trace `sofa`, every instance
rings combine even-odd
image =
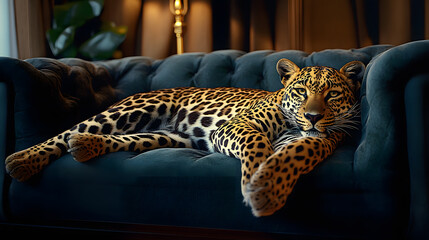
[[[208,53],[187,53],[157,60],[142,56],[93,62],[76,59],[35,58],[23,60],[0,57],[0,159],[4,159],[10,154],[46,140],[79,122],[105,109],[110,105],[135,93],[167,88],[192,86],[213,88],[223,86],[254,88],[275,91],[282,87],[275,63],[282,58],[290,59],[300,67],[322,65],[339,69],[346,63],[356,60],[362,61],[367,66],[361,89],[361,127],[345,140],[331,156],[309,173],[301,177],[283,208],[271,216],[256,218],[243,203],[240,186],[240,163],[237,159],[220,154],[191,149],[158,149],[139,154],[132,152],[110,153],[84,163],[77,162],[68,154],[51,163],[39,174],[24,182],[19,182],[9,177],[3,165],[0,169],[0,230],[16,233],[26,231],[37,233],[52,230],[56,234],[85,233],[121,236],[128,234],[175,239],[221,238],[226,239],[429,239],[429,144],[429,97],[426,93],[429,89],[429,41],[417,41],[398,46],[377,45],[351,50],[332,49],[310,53],[294,50],[245,52],[234,50],[225,50]]]

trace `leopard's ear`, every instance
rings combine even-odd
[[[353,61],[346,64],[340,69],[340,73],[347,77],[347,82],[350,87],[357,93],[359,91],[365,71],[365,66],[362,62],[358,61]]]
[[[300,69],[296,64],[289,60],[283,58],[278,61],[276,66],[278,74],[280,75],[282,84],[286,87],[289,83],[289,81],[294,74],[299,72],[301,70]]]

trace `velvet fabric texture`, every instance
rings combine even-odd
[[[66,220],[110,221],[150,224],[215,228],[272,232],[306,236],[338,236],[372,238],[382,237],[392,239],[406,235],[423,236],[427,221],[428,205],[421,197],[427,197],[427,171],[423,159],[428,156],[427,152],[418,152],[424,147],[425,135],[419,134],[415,126],[423,126],[428,117],[422,109],[427,109],[427,99],[416,106],[424,97],[421,85],[428,87],[428,75],[421,74],[429,57],[429,41],[420,41],[396,47],[380,45],[350,50],[327,50],[310,54],[299,51],[257,51],[248,53],[232,50],[217,51],[210,53],[189,53],[158,60],[145,57],[132,57],[116,60],[88,62],[77,59],[59,59],[35,58],[24,61],[0,57],[0,95],[2,111],[8,114],[0,116],[0,157],[4,158],[14,150],[20,150],[38,143],[101,111],[113,103],[134,93],[166,88],[189,86],[204,87],[228,86],[265,89],[273,92],[283,86],[274,66],[279,59],[288,58],[300,67],[322,65],[339,69],[348,62],[358,60],[368,65],[361,90],[362,124],[361,130],[357,131],[311,173],[301,177],[283,209],[269,217],[255,218],[243,203],[240,188],[240,162],[236,159],[220,154],[191,149],[159,149],[139,154],[128,152],[111,153],[84,163],[75,162],[69,154],[50,164],[42,173],[23,183],[8,179],[3,167],[0,171],[3,190],[3,210],[0,215],[4,221],[13,220],[49,221]]]

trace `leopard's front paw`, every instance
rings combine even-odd
[[[6,171],[10,176],[20,181],[25,181],[37,173],[41,171],[42,167],[41,165],[39,166],[38,164],[42,164],[40,158],[34,157],[32,159],[31,151],[27,150],[24,150],[13,154],[7,157],[5,161]]]
[[[67,140],[68,144],[68,151],[73,157],[76,161],[81,162],[85,162],[100,155],[103,144],[102,143],[102,136],[88,133],[80,133],[78,134],[74,134],[70,136]]]
[[[271,215],[278,210],[284,206],[286,201],[287,195],[283,186],[283,190],[279,184],[280,179],[276,177],[274,170],[269,168],[263,163],[251,178],[250,182],[247,185],[247,191],[245,197],[245,202],[249,204],[252,210],[253,215],[257,217],[263,216],[267,216]]]

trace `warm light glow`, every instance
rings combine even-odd
[[[172,14],[177,15],[186,15],[188,8],[188,0],[170,0],[170,10]]]
[[[175,9],[178,10],[182,10],[182,5],[180,0],[175,0],[174,5]]]
[[[182,38],[184,22],[184,17],[187,12],[188,8],[188,0],[170,0],[170,10],[175,17],[174,30],[175,36],[176,34],[177,44],[177,54],[181,54],[184,52],[183,41],[183,36]]]

